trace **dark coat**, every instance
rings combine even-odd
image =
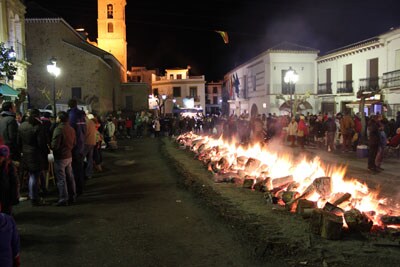
[[[23,154],[22,159],[24,166],[27,170],[31,172],[44,170],[48,165],[47,159],[49,151],[46,141],[46,134],[45,129],[40,120],[31,118],[27,121],[23,122],[19,127],[18,132],[18,143],[21,148]]]
[[[85,140],[86,130],[86,115],[84,111],[80,110],[76,107],[68,110],[70,126],[75,129],[76,139],[76,143],[74,148],[74,152],[83,155],[84,151]]]
[[[51,143],[51,147],[53,151],[54,159],[57,160],[72,158],[72,150],[76,144],[76,137],[75,130],[68,124],[70,123],[59,123],[55,129],[53,133],[52,141]]]
[[[20,159],[20,152],[17,145],[18,125],[15,118],[15,113],[14,113],[7,111],[3,111],[2,113],[1,111],[0,128],[0,136],[3,140],[4,144],[8,146],[10,150],[10,158],[13,160],[19,161]]]
[[[377,146],[380,144],[380,140],[379,125],[374,119],[371,119],[369,122],[368,127],[369,137],[368,135],[369,146]]]
[[[11,213],[11,206],[19,203],[18,190],[18,180],[16,172],[16,169],[11,160],[6,160],[0,165],[0,201],[2,208],[2,212],[9,214]]]

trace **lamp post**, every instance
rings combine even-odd
[[[290,67],[289,66],[289,70],[287,70],[284,78],[284,82],[288,84],[289,88],[290,98],[290,115],[293,116],[293,109],[292,96],[294,92],[294,87],[299,78],[299,75],[296,73],[297,72]]]
[[[47,70],[53,77],[53,116],[56,116],[56,85],[55,83],[56,79],[60,73],[60,68],[56,66],[57,61],[55,57],[52,57],[49,61],[48,65],[47,66]]]
[[[161,97],[162,97],[163,103],[162,101],[163,113],[164,118],[165,116],[165,105],[167,97],[164,93]]]

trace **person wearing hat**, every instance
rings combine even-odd
[[[4,145],[0,145],[0,173],[1,171],[0,178],[0,208],[2,212],[11,215],[12,211],[12,205],[18,204],[19,200],[18,187],[18,181],[16,169],[9,157],[10,152],[8,146]]]
[[[34,207],[46,204],[43,200],[39,198],[39,182],[42,172],[48,165],[48,156],[49,150],[47,142],[46,130],[42,124],[40,117],[40,113],[38,109],[33,109],[30,113],[29,119],[21,124],[18,130],[18,143],[23,154],[22,161],[29,174],[29,196]],[[42,180],[42,186],[46,186],[44,184]]]

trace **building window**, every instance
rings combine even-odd
[[[215,96],[213,98],[213,104],[218,104],[218,98],[219,97]]]
[[[217,87],[213,87],[213,92],[214,94],[218,94],[218,88]]]
[[[181,87],[173,87],[173,97],[181,97]]]
[[[108,32],[111,33],[113,32],[113,23],[109,22],[108,25]]]
[[[108,4],[107,7],[107,18],[109,19],[113,19],[113,6],[112,4]]]
[[[158,96],[159,94],[158,88],[154,88],[153,90],[153,94],[154,96]]]
[[[72,87],[71,92],[72,98],[75,99],[81,99],[82,95],[81,88],[79,87]]]
[[[197,97],[197,87],[190,87],[189,90],[190,90],[189,95],[192,99],[193,98]]]
[[[174,78],[173,74],[170,74],[170,79],[173,80]]]
[[[182,74],[177,74],[177,79],[182,79]]]
[[[256,91],[256,75],[255,75],[251,78],[254,78],[252,79],[253,91]]]

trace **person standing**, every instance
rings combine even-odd
[[[72,151],[72,166],[74,174],[74,177],[76,185],[77,194],[80,195],[83,193],[84,183],[84,164],[83,162],[84,158],[84,154],[86,129],[86,113],[82,110],[78,109],[77,104],[77,99],[70,99],[68,103],[69,108],[68,112],[69,122],[71,127],[74,128],[76,137],[76,143]]]
[[[155,137],[159,137],[160,136],[161,126],[160,121],[158,117],[157,116],[154,120],[153,125],[154,133]]]
[[[3,213],[0,205],[0,266],[9,267],[20,267],[20,237],[14,219],[10,215]]]
[[[381,166],[383,160],[384,150],[388,142],[386,134],[384,130],[384,125],[382,122],[383,118],[382,115],[378,115],[377,118],[378,127],[379,133],[379,142],[377,154],[375,160],[376,169],[379,171],[383,171],[384,170]]]
[[[9,158],[9,148],[5,145],[1,145],[0,148],[0,209],[4,213],[11,215],[12,211],[12,206],[18,204],[19,202],[18,183],[18,179],[16,169],[12,162]]]
[[[368,142],[369,146],[368,157],[368,168],[371,172],[376,173],[378,170],[376,164],[375,165],[376,156],[378,152],[380,141],[379,126],[377,121],[375,115],[372,115],[369,120],[368,125]]]
[[[84,155],[82,156],[86,157],[86,158],[85,177],[87,179],[91,179],[93,175],[93,154],[94,148],[96,144],[96,133],[97,131],[95,123],[93,114],[88,114],[86,117],[86,125],[87,130],[85,136],[85,142]]]
[[[304,147],[305,143],[305,139],[308,133],[308,128],[305,121],[305,117],[302,115],[301,114],[300,119],[298,125],[297,135],[297,139],[299,146],[300,144],[301,149],[302,149],[306,148]]]
[[[298,125],[295,119],[295,117],[292,117],[291,121],[288,126],[288,131],[289,141],[291,142],[291,146],[294,147],[295,147],[296,136],[297,132]]]
[[[21,157],[20,151],[19,151],[17,143],[18,128],[18,124],[16,120],[16,105],[12,102],[3,102],[2,107],[0,123],[0,136],[4,144],[8,146],[10,150],[10,158],[14,161],[19,161]]]
[[[54,156],[54,163],[55,175],[57,179],[57,185],[59,192],[59,199],[56,206],[65,206],[76,201],[76,187],[73,170],[72,171],[73,150],[76,145],[76,137],[75,130],[70,126],[68,113],[61,111],[57,115],[57,122],[58,124],[53,133],[51,145]]]
[[[47,159],[49,150],[48,149],[47,138],[45,130],[40,119],[40,113],[38,109],[33,109],[30,113],[28,120],[24,122],[19,126],[18,133],[18,143],[23,154],[22,158],[22,162],[29,174],[29,196],[33,206],[44,205],[44,201],[40,199],[38,193],[40,176],[43,170],[47,167],[48,163]]]
[[[347,152],[351,150],[352,143],[352,139],[354,132],[354,122],[349,113],[346,111],[340,122],[340,126],[341,132],[343,139],[343,143],[342,150],[343,152]]]
[[[327,151],[330,152],[335,150],[336,149],[335,142],[336,134],[337,130],[337,126],[333,118],[329,116],[324,124],[324,128],[326,132],[327,144]]]

